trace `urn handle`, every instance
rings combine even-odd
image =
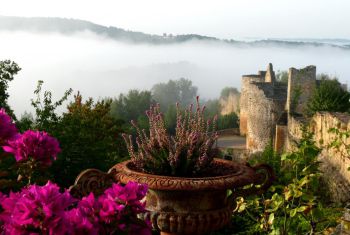
[[[75,197],[77,198],[81,198],[88,195],[92,192],[96,195],[100,195],[116,181],[114,178],[115,171],[116,170],[112,169],[107,173],[96,169],[89,169],[82,171],[77,177],[74,184],[69,188],[70,193]]]
[[[268,190],[268,189],[273,183],[276,177],[273,169],[270,165],[266,164],[259,164],[251,167],[248,163],[248,167],[252,168],[254,170],[254,174],[252,178],[252,186],[248,188],[246,188],[232,189],[232,193],[229,198],[229,200],[232,204],[233,209],[234,207],[235,201],[234,201],[236,198],[241,196],[244,197],[251,195],[258,195],[262,194]]]

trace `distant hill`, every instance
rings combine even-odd
[[[219,42],[237,45],[238,46],[277,46],[281,47],[304,46],[327,46],[345,49],[350,49],[350,40],[345,40],[348,44],[345,43],[341,44],[332,43],[330,40],[324,41],[318,39],[313,40],[276,39],[256,40],[247,42],[245,41],[241,41],[222,39],[195,34],[175,35],[154,35],[141,32],[130,31],[115,27],[108,27],[87,21],[75,19],[43,17],[22,17],[0,16],[0,30],[33,32],[38,33],[45,33],[56,32],[66,35],[70,35],[85,31],[90,31],[98,35],[106,37],[118,41],[137,43],[160,44],[168,44],[181,43],[193,40]]]

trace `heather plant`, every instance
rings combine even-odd
[[[217,152],[213,146],[218,136],[215,131],[217,118],[216,116],[211,120],[206,120],[204,116],[205,106],[201,107],[199,103],[199,97],[197,97],[196,109],[194,112],[191,104],[187,110],[180,110],[179,104],[177,104],[177,114],[175,136],[168,134],[164,120],[163,114],[161,113],[159,105],[153,106],[146,113],[149,120],[149,132],[148,136],[145,130],[141,130],[135,122],[130,121],[137,131],[136,143],[137,150],[134,149],[132,136],[123,135],[125,141],[133,164],[136,169],[143,172],[162,175],[185,176],[197,176],[209,169],[212,161]]]
[[[31,185],[16,193],[11,192],[8,196],[0,194],[0,234],[20,235],[23,234],[40,234],[44,235],[53,234],[58,235],[62,234],[83,235],[81,234],[95,235],[99,234],[104,235],[110,234],[151,235],[151,230],[149,221],[142,221],[136,216],[141,213],[145,212],[145,203],[140,201],[145,197],[147,190],[147,185],[130,182],[124,186],[115,183],[100,196],[96,197],[92,193],[80,200],[73,198],[67,190],[60,192],[59,187],[49,181],[45,186]]]

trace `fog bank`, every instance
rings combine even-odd
[[[273,63],[276,71],[285,70],[291,67],[300,68],[311,64],[317,66],[318,73],[327,73],[338,76],[341,82],[348,83],[350,76],[350,51],[328,47],[276,47],[272,46],[258,47],[241,47],[220,43],[193,41],[181,44],[163,45],[153,45],[120,43],[96,36],[88,32],[72,36],[66,36],[55,34],[41,34],[14,32],[0,32],[0,60],[7,59],[15,60],[23,69],[10,84],[10,104],[18,116],[25,111],[33,111],[30,107],[30,99],[34,97],[33,92],[39,79],[44,81],[44,90],[52,90],[55,98],[62,95],[66,89],[72,88],[75,92],[79,90],[85,97],[101,98],[118,96],[121,92],[125,93],[130,89],[150,89],[155,83],[166,82],[170,79],[187,78],[193,81],[194,85],[198,87],[200,95],[204,98],[213,98],[218,97],[222,88],[226,86],[232,86],[240,88],[240,79],[243,74],[250,74],[264,69],[269,62]]]

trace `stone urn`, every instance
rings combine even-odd
[[[144,215],[150,219],[154,228],[160,231],[162,235],[178,235],[182,234],[187,235],[205,234],[223,227],[230,221],[235,204],[236,197],[252,194],[258,194],[263,192],[271,185],[274,178],[273,170],[267,165],[263,164],[252,167],[246,164],[219,159],[214,159],[213,163],[215,171],[212,176],[196,178],[190,178],[163,176],[142,173],[132,170],[131,161],[126,161],[115,165],[110,171],[110,175],[117,181],[123,183],[130,181],[134,181],[147,184],[149,188],[146,198],[146,209],[150,212]],[[242,188],[248,185],[252,185],[252,187]],[[230,189],[232,193],[228,193]]]

